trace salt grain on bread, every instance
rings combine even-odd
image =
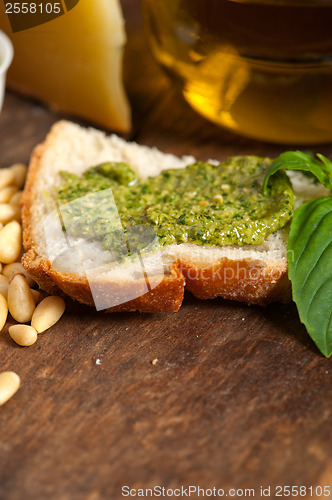
[[[94,305],[89,283],[84,273],[80,272],[74,257],[68,251],[63,259],[50,260],[44,233],[43,220],[55,207],[54,199],[44,193],[50,193],[63,182],[58,172],[65,170],[80,175],[88,168],[106,161],[127,162],[142,179],[159,174],[163,169],[182,168],[196,160],[189,156],[180,158],[134,143],[129,143],[114,135],[108,137],[103,133],[94,129],[86,129],[66,121],[61,121],[53,126],[45,141],[34,150],[31,160],[26,184],[22,200],[23,241],[26,252],[22,260],[23,265],[41,288],[52,294],[64,293],[85,304]],[[275,301],[290,299],[290,285],[287,275],[287,258],[286,249],[288,233],[286,228],[271,234],[261,246],[232,246],[216,247],[191,244],[168,245],[162,248],[163,275],[152,275],[151,290],[131,300],[121,303],[121,297],[127,297],[133,284],[126,277],[125,267],[113,272],[110,278],[102,278],[103,293],[113,297],[116,305],[108,310],[117,311],[137,310],[146,312],[177,311],[182,303],[184,290],[190,290],[197,298],[208,299],[218,297],[245,302],[249,304],[264,304]],[[296,172],[292,180],[298,203],[326,194],[321,189]],[[86,245],[86,259],[93,263],[102,252],[97,242]],[[138,279],[135,286],[145,289],[143,280]],[[55,248],[60,241],[53,241]],[[153,278],[157,284],[153,287]]]

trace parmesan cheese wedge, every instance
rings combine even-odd
[[[83,118],[109,129],[124,132],[130,130],[130,110],[122,79],[122,59],[126,36],[119,0],[80,0],[76,6],[61,16],[48,22],[32,28],[12,33],[9,21],[4,9],[4,2],[0,2],[0,28],[10,36],[14,46],[14,59],[8,75],[8,83],[9,87],[25,95],[36,98],[49,105],[52,109]]]

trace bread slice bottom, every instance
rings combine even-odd
[[[160,249],[158,267],[149,256],[142,269],[137,262],[131,265],[117,266],[98,272],[103,261],[103,252],[96,242],[84,247],[85,261],[83,266],[74,247],[66,248],[58,232],[47,231],[45,224],[47,218],[56,208],[56,189],[62,181],[59,171],[64,170],[80,175],[89,167],[107,161],[126,161],[142,179],[159,174],[162,170],[170,168],[183,168],[196,160],[190,156],[178,158],[173,155],[163,153],[155,149],[127,142],[114,135],[108,136],[94,129],[86,129],[70,122],[60,121],[54,125],[43,143],[37,146],[32,155],[22,201],[23,240],[25,251],[22,260],[24,266],[41,288],[51,294],[65,294],[82,303],[108,311],[126,311],[157,312],[178,311],[183,300],[184,290],[188,290],[201,299],[212,299],[216,297],[262,305],[275,301],[288,301],[291,297],[290,284],[287,275],[287,228],[271,234],[262,245],[237,247],[229,246],[222,247],[202,246],[187,243],[166,246]],[[326,193],[302,175],[292,175],[292,181],[298,204]]]

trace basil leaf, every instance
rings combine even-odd
[[[299,170],[311,172],[325,187],[332,190],[332,162],[327,158],[321,154],[317,154],[317,158],[310,154],[297,151],[290,151],[281,154],[271,165],[267,170],[263,181],[262,190],[265,194],[269,178],[276,172],[281,169],[290,170]]]
[[[288,253],[289,275],[292,284],[293,298],[297,306],[301,322],[305,325],[309,334],[321,352],[328,358],[332,353],[332,195],[311,201],[303,205],[296,210],[292,220],[288,242]]]

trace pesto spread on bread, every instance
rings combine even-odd
[[[197,162],[184,168],[164,170],[158,176],[140,180],[130,166],[124,163],[107,162],[90,168],[80,176],[65,171],[61,171],[63,182],[58,191],[58,199],[61,204],[72,201],[90,194],[111,188],[114,199],[93,205],[82,202],[83,209],[78,213],[73,211],[71,222],[71,234],[84,237],[101,239],[106,249],[116,250],[120,230],[114,227],[113,219],[110,214],[114,208],[114,201],[125,233],[133,227],[151,227],[157,236],[160,245],[187,243],[218,246],[233,245],[261,245],[268,235],[285,226],[292,217],[294,209],[294,196],[289,179],[282,170],[271,178],[265,194],[262,193],[262,182],[266,171],[271,163],[270,159],[251,156],[230,158],[219,164]]]

